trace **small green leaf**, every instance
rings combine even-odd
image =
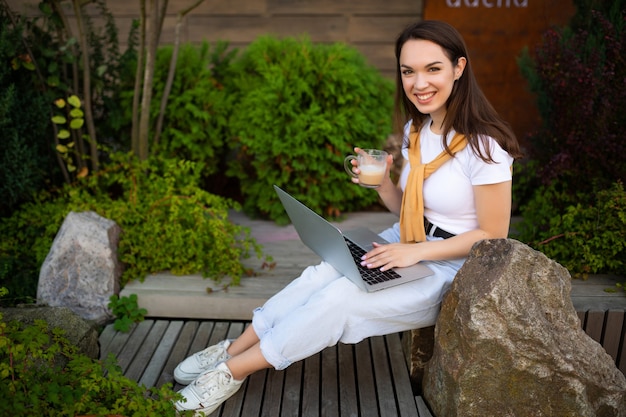
[[[79,129],[83,126],[84,122],[84,119],[80,118],[81,119],[73,119],[70,123],[70,128],[73,129]]]
[[[60,115],[56,115],[58,116],[53,116],[51,120],[55,124],[61,125],[66,123],[67,121],[65,117]]]
[[[65,145],[59,144],[56,146],[56,150],[60,153],[62,153],[64,154],[68,152],[68,148]]]
[[[57,136],[60,139],[67,139],[69,136],[70,138],[70,133],[67,129],[63,129],[61,130],[60,130]]]
[[[80,107],[81,106],[81,102],[78,96],[74,95],[71,95],[68,99],[69,104],[76,108]]]
[[[70,116],[73,118],[82,118],[84,115],[83,111],[79,108],[75,108],[70,111]]]

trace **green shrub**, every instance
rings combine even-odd
[[[579,202],[586,200],[578,195],[571,195],[565,191],[559,191],[557,185],[543,187],[522,211],[523,221],[518,226],[520,233],[519,239],[528,243],[567,268],[573,275],[585,277],[589,274],[609,274],[626,275],[626,194],[622,182],[616,182],[612,188],[595,192],[594,202],[590,204]],[[562,212],[553,202],[558,201],[559,205],[567,203],[567,208]]]
[[[105,361],[97,361],[80,354],[67,340],[60,329],[50,329],[46,322],[39,320],[28,327],[15,321],[5,323],[0,312],[0,397],[6,399],[0,402],[0,416],[74,417],[80,415],[116,415],[144,417],[191,416],[191,412],[177,414],[171,402],[182,397],[172,390],[171,384],[166,384],[159,388],[148,389],[125,377],[111,354]],[[65,360],[59,361],[59,356]]]
[[[202,162],[204,165],[203,178],[219,171],[220,163],[228,149],[224,145],[229,117],[235,98],[224,89],[221,75],[234,55],[236,51],[226,52],[227,44],[219,41],[213,49],[206,42],[199,46],[183,43],[178,54],[176,70],[168,100],[161,136],[153,154],[171,158]],[[159,48],[155,69],[151,115],[154,121],[158,115],[172,54],[172,46]]]
[[[364,148],[380,148],[391,132],[393,85],[365,61],[364,57],[356,50],[344,44],[314,44],[307,39],[286,38],[281,40],[267,36],[259,38],[249,45],[233,65],[227,88],[237,96],[230,123],[231,143],[237,157],[229,162],[228,175],[240,181],[244,211],[252,215],[261,215],[280,222],[287,222],[284,210],[272,188],[273,184],[283,187],[321,215],[334,218],[344,212],[364,208],[378,201],[376,192],[352,185],[342,166],[344,157],[356,146]]]
[[[66,186],[53,198],[49,196],[25,205],[11,217],[0,221],[0,260],[5,260],[5,264],[37,273],[66,215],[71,211],[93,211],[116,222],[123,231],[119,240],[118,257],[125,267],[122,277],[122,285],[133,279],[143,280],[150,273],[167,270],[175,274],[200,273],[217,280],[228,274],[236,285],[241,276],[247,272],[241,264],[241,257],[247,257],[253,250],[260,258],[262,249],[250,235],[248,229],[231,223],[228,219],[228,209],[238,209],[237,203],[206,192],[197,186],[202,166],[191,162],[151,159],[142,162],[128,155],[112,154],[112,163],[97,173],[84,179],[72,186]],[[14,281],[12,271],[5,271],[3,284],[12,291],[14,287],[22,288],[20,292],[34,295],[36,291],[37,275],[33,276],[26,282],[34,287],[23,288],[27,283]],[[14,260],[21,261],[10,264]]]
[[[73,200],[83,204],[83,209],[90,209],[117,222],[124,232],[119,244],[119,258],[126,266],[122,281],[123,285],[130,279],[143,279],[147,274],[159,271],[168,270],[175,274],[187,274],[200,272],[217,280],[226,275],[232,276],[236,285],[245,271],[239,260],[253,249],[260,257],[260,247],[249,235],[249,230],[231,223],[228,219],[228,210],[238,208],[237,203],[209,193],[199,188],[198,183],[203,166],[189,161],[178,161],[153,158],[143,162],[131,157],[129,161],[125,159],[117,160],[106,170],[86,179],[85,186],[74,192]]]

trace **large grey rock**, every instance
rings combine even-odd
[[[68,308],[64,307],[53,307],[28,305],[23,307],[7,308],[0,309],[2,315],[5,322],[17,321],[27,326],[33,324],[37,320],[41,320],[46,321],[50,330],[57,328],[64,330],[64,337],[74,346],[78,347],[78,352],[93,359],[99,359],[99,352],[98,331],[95,323],[82,318]],[[58,355],[60,361],[65,357],[62,355]]]
[[[121,229],[116,223],[93,212],[70,212],[64,221],[41,268],[37,293],[38,302],[52,306],[66,306],[83,318],[102,323],[111,318],[111,313],[107,306],[111,295],[119,293],[119,283],[122,269],[117,257],[117,248]]]
[[[425,369],[424,396],[437,417],[461,416],[466,417],[481,416],[578,416],[626,416],[626,378],[616,367],[613,360],[600,345],[583,332],[570,298],[571,278],[567,270],[542,254],[517,241],[504,239],[483,241],[475,245],[466,263],[460,270],[442,304],[442,309],[436,324],[433,356]]]

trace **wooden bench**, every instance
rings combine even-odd
[[[269,370],[258,372],[249,377],[241,390],[218,409],[213,415],[227,417],[274,416],[326,416],[330,417],[349,416],[375,417],[382,416],[433,417],[422,399],[413,395],[399,333],[382,337],[373,337],[355,345],[340,344],[325,350],[303,361],[294,364],[283,371]],[[192,320],[173,320],[149,319],[138,324],[128,333],[116,332],[110,324],[102,332],[100,338],[102,359],[111,353],[116,357],[119,365],[126,376],[148,387],[161,386],[166,383],[173,383],[176,390],[183,388],[173,381],[173,370],[178,363],[190,354],[226,338],[236,338],[245,328],[247,321]]]

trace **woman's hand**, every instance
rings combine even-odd
[[[378,268],[383,271],[398,267],[407,267],[415,264],[421,261],[419,248],[419,244],[404,244],[400,243],[382,244],[373,242],[374,249],[365,254],[362,259],[361,265],[371,269]]]

